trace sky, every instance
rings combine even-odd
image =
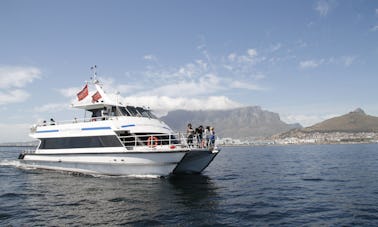
[[[69,105],[92,75],[90,67],[97,64],[97,74],[107,92],[119,92],[127,104],[148,106],[161,116],[174,109],[199,110],[224,109],[258,105],[265,110],[279,113],[282,120],[288,123],[297,123],[308,126],[332,117],[348,113],[359,107],[370,115],[378,116],[378,0],[316,0],[310,1],[294,0],[278,1],[267,0],[255,1],[229,0],[155,1],[137,0],[119,1],[74,0],[57,1],[37,0],[33,1],[0,0],[0,142],[28,141],[29,126],[45,119],[66,120],[84,116],[81,111],[71,109]]]

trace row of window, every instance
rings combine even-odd
[[[113,106],[110,108],[103,108],[91,110],[89,111],[92,112],[92,117],[96,117],[113,116],[126,116],[143,117],[157,119],[157,117],[150,112],[152,111],[143,108],[141,107],[132,107],[134,106],[118,107]]]
[[[115,136],[91,136],[87,137],[75,137],[53,138],[44,138],[39,140],[41,140],[41,144],[39,148],[40,149],[59,149],[82,148],[88,148],[111,147],[121,147],[123,146],[120,142],[118,138]]]

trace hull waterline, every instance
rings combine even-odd
[[[150,175],[159,176],[166,176],[170,175],[185,155],[185,152],[156,152],[152,153],[140,152],[130,153],[124,152],[126,153],[102,154],[24,154],[21,160],[24,166],[40,169],[44,169],[74,172],[88,174],[108,175],[117,176]]]

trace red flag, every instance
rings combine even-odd
[[[92,102],[95,102],[102,98],[101,94],[97,91],[93,96],[92,94]]]
[[[87,95],[88,97],[88,87],[86,84],[85,86],[78,94],[77,92],[78,101],[79,101],[83,100]]]

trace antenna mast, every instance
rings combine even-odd
[[[93,74],[93,76],[91,78],[93,83],[95,84],[99,83],[99,82],[96,77],[97,77],[97,66],[95,65],[90,68]]]

